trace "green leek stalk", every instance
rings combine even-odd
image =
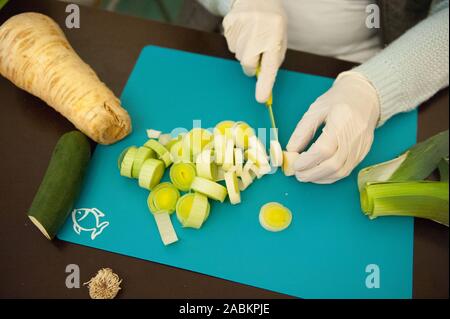
[[[360,191],[366,183],[394,181],[401,181],[422,180],[426,178],[435,170],[442,159],[448,157],[449,153],[449,131],[447,130],[436,135],[423,142],[417,144],[398,157],[392,160],[365,168],[360,171],[358,177],[358,184]]]
[[[430,219],[445,225],[449,227],[449,186],[448,182],[449,130],[434,136],[423,142],[417,144],[395,159],[365,168],[360,171],[358,177],[358,187],[360,192],[361,206],[364,213],[371,219],[381,216],[412,216]],[[440,181],[425,181],[435,169],[439,169]]]
[[[382,216],[411,216],[431,219],[444,225],[449,226],[449,182],[415,181],[409,182],[386,182],[370,184],[366,185],[361,194],[361,205],[364,213],[371,219]]]
[[[438,166],[441,181],[449,181],[449,157],[442,159]]]

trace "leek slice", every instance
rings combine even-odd
[[[121,166],[123,161],[123,159],[130,148],[131,147],[128,147],[124,149],[121,153],[118,158],[118,163],[117,161],[119,171],[121,170]]]
[[[202,194],[198,193],[190,193],[181,197],[178,202],[176,207],[177,219],[179,220],[183,227],[187,227],[199,229],[207,219],[209,215],[210,209],[210,205],[206,196]]]
[[[203,151],[197,156],[196,162],[196,166],[197,176],[202,177],[210,180],[215,181],[217,177],[217,167],[213,160],[212,151],[211,149],[207,149]]]
[[[223,186],[213,181],[197,176],[194,179],[191,185],[191,190],[201,193],[212,199],[222,202],[224,201],[227,195],[227,189]]]
[[[178,241],[178,238],[169,215],[168,213],[160,213],[158,214],[153,214],[159,232],[162,240],[164,244],[166,246],[175,242]]]
[[[166,146],[172,139],[172,138],[171,134],[161,134],[158,139],[158,141],[161,145]]]
[[[261,207],[259,216],[259,220],[262,227],[268,231],[277,232],[281,231],[287,228],[291,224],[292,218],[292,214],[290,210],[284,206],[280,204],[275,202],[270,202],[272,203],[268,203]]]
[[[168,213],[170,214],[174,212],[176,208],[177,202],[180,196],[178,189],[172,184],[168,182],[166,182],[158,185],[151,191],[148,197],[147,203],[150,210],[153,214],[164,213]]]
[[[234,164],[234,141],[231,139],[226,139],[225,146],[224,163],[223,161],[222,167],[224,170],[228,170],[232,168]]]
[[[236,173],[239,177],[241,175],[243,171],[244,159],[244,155],[243,150],[239,148],[235,148],[234,151],[234,167],[236,171]]]
[[[177,136],[179,137],[173,138],[165,145],[164,145],[167,150],[171,151],[172,146],[177,143],[181,141],[182,140],[182,136]]]
[[[132,170],[132,176],[133,178],[137,178],[139,177],[139,173],[143,163],[144,163],[146,159],[153,158],[155,157],[155,153],[152,149],[145,147],[139,147],[135,156],[133,165]]]
[[[249,175],[253,178],[252,179],[256,177],[260,178],[262,176],[259,176],[257,168],[254,164],[252,160],[248,160],[245,164],[243,168],[243,175],[246,173],[251,174]]]
[[[121,162],[120,169],[120,175],[130,178],[132,178],[132,171],[134,160],[136,156],[138,149],[138,148],[134,146],[130,146],[127,150]]]
[[[200,152],[213,142],[213,136],[208,130],[200,128],[194,128],[188,133],[183,137],[183,148],[187,151],[188,149],[191,157],[195,159]]]
[[[210,209],[210,205],[206,196],[199,193],[195,193],[191,209],[190,210],[189,215],[183,226],[188,227],[199,229],[207,219],[209,215]]]
[[[267,153],[265,145],[262,142],[256,135],[249,137],[249,149],[255,149],[259,152],[264,153],[267,157]]]
[[[238,185],[238,181],[235,170],[230,170],[224,174],[226,186],[228,194],[229,200],[230,198],[230,203],[234,205],[239,204],[241,201],[240,190]]]
[[[189,193],[184,195],[178,200],[176,208],[176,214],[177,218],[182,225],[184,226],[185,223],[188,217],[193,204],[194,197],[196,193]]]
[[[190,157],[188,153],[189,151],[190,150],[186,151],[184,150],[182,141],[177,141],[171,146],[170,151],[171,156],[172,160],[174,163],[185,162],[190,162]]]
[[[255,164],[251,164],[248,170],[248,171],[254,178],[256,177],[257,179],[261,179],[263,176],[263,174],[261,174],[259,169]]]
[[[246,149],[247,149],[249,145],[249,141],[250,137],[255,136],[255,131],[245,122],[239,121],[241,122],[236,122],[234,126],[233,127],[233,135],[235,143],[235,145],[241,148]]]
[[[266,169],[268,166],[270,172],[270,166],[266,152],[258,149],[251,148],[251,149],[246,150],[244,154],[246,159],[251,161],[259,168],[261,168]]]
[[[215,161],[218,165],[222,165],[224,162],[225,153],[226,143],[227,138],[223,135],[216,134],[214,137],[214,145],[215,157]]]
[[[283,152],[280,144],[279,141],[275,140],[271,140],[273,141],[270,141],[270,161],[272,166],[275,167],[281,167],[283,163]]]
[[[217,172],[217,176],[215,181],[217,182],[224,181],[224,177],[225,171],[222,167],[218,167]]]
[[[287,151],[283,152],[283,163],[282,167],[283,173],[287,176],[291,176],[295,175],[295,170],[294,166],[295,162],[299,156],[299,153],[295,152],[285,152]]]
[[[173,164],[170,170],[170,178],[173,184],[181,191],[187,192],[190,188],[193,181],[196,175],[196,171],[195,166],[191,163],[180,163],[182,162]]]
[[[150,139],[158,139],[162,133],[161,131],[156,130],[152,129],[148,129],[147,132],[147,137]]]
[[[199,229],[203,224],[206,220],[208,218],[210,209],[210,205],[206,196],[198,193],[195,193],[193,201],[192,206],[190,210],[189,215],[183,226],[188,227]]]
[[[236,123],[233,121],[228,120],[218,123],[214,129],[214,134],[222,136],[226,138],[232,138],[233,136],[233,127],[234,127]]]
[[[243,170],[246,170],[259,179],[263,177],[265,175],[271,172],[271,168],[269,162],[268,164],[267,158],[264,158],[259,155],[254,156],[252,150],[248,149],[246,152],[248,160],[244,166]],[[255,163],[258,159],[260,163]]]
[[[143,188],[151,190],[153,188],[159,183],[164,173],[165,168],[164,163],[160,160],[149,158],[142,164],[139,175],[139,186]]]
[[[149,148],[153,150],[157,155],[159,159],[163,161],[166,167],[169,167],[172,163],[172,159],[169,151],[161,144],[157,141],[152,139],[147,141],[144,145],[144,146]]]
[[[242,191],[246,189],[252,184],[254,179],[253,178],[252,174],[247,170],[244,169],[242,172],[238,181],[239,190]]]

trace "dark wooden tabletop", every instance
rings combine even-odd
[[[1,152],[0,213],[0,298],[88,298],[87,288],[67,289],[65,285],[65,269],[67,264],[78,264],[81,271],[81,281],[86,282],[100,267],[109,267],[115,270],[124,280],[120,297],[125,298],[284,298],[288,296],[196,273],[112,253],[59,241],[48,242],[28,220],[26,212],[41,181],[56,141],[65,132],[74,128],[71,124],[38,99],[18,89],[0,76],[0,140]],[[128,17],[88,8],[81,8],[81,29],[64,30],[70,42],[82,58],[95,69],[101,78],[119,97],[141,49],[146,45],[152,44],[227,58],[233,58],[227,49],[226,41],[220,35],[200,32],[155,22]],[[448,298],[449,243],[448,228],[425,220],[415,220],[413,293],[415,298],[443,297]],[[447,88],[420,108],[418,140],[423,139],[448,128],[449,93]],[[353,65],[346,62],[299,52],[289,51],[283,68],[327,76],[335,76]],[[47,14],[63,26],[66,16],[64,3],[47,0],[12,0],[0,12],[0,24],[16,13],[28,11],[35,11]]]

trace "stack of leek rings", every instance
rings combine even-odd
[[[285,157],[278,141],[270,141],[270,157],[267,153],[265,146],[257,137],[253,128],[245,122],[224,121],[217,124],[212,132],[202,128],[195,128],[189,132],[175,136],[154,130],[146,130],[150,138],[142,147],[132,146],[127,148],[120,154],[118,164],[121,176],[137,179],[139,186],[150,191],[147,202],[149,208],[155,219],[162,241],[166,245],[176,242],[178,238],[170,217],[175,211],[178,220],[183,227],[200,229],[210,215],[210,200],[222,202],[228,197],[231,204],[235,205],[241,203],[241,192],[249,187],[254,181],[273,171],[273,167],[282,167]],[[260,215],[260,222],[266,229],[274,231],[283,228],[280,221],[287,222],[289,218],[279,213],[281,211],[278,206],[269,206]],[[170,182],[161,183],[166,169],[170,170],[169,174]]]

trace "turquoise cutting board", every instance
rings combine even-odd
[[[146,129],[151,128],[169,132],[176,128],[192,128],[194,120],[201,120],[203,127],[210,128],[222,120],[245,120],[257,129],[270,126],[267,111],[254,100],[255,79],[244,76],[238,62],[152,46],[147,46],[142,52],[122,94],[122,101],[132,117],[133,132],[128,138],[112,146],[97,146],[83,188],[74,208],[97,208],[69,219],[57,237],[63,240],[160,263],[303,298],[411,298],[412,292],[413,218],[382,218],[371,221],[361,213],[355,172],[349,177],[332,185],[305,184],[284,176],[280,171],[257,181],[242,194],[242,204],[235,206],[212,202],[211,215],[201,230],[183,229],[172,214],[172,219],[179,238],[179,242],[167,247],[162,244],[153,218],[145,204],[149,192],[138,187],[137,182],[120,176],[117,166],[117,159],[122,150],[129,145],[142,145],[146,140]],[[285,145],[296,124],[311,103],[331,86],[333,79],[283,70],[279,74],[274,93],[274,106],[282,144]],[[373,147],[361,167],[390,159],[416,142],[417,112],[398,115],[377,131]],[[270,201],[279,201],[293,211],[293,221],[288,229],[279,233],[272,233],[263,229],[258,222],[259,207]],[[379,272],[379,288],[369,288],[366,284],[369,267],[374,264]]]

